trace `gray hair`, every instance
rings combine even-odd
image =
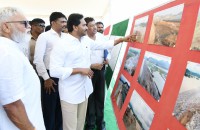
[[[14,15],[18,14],[18,13],[22,14],[22,12],[18,9],[14,7],[2,7],[4,8],[0,8],[0,34],[1,36],[2,27],[2,23],[3,23],[9,20],[11,16],[12,17]]]

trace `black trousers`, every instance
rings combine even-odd
[[[104,70],[93,70],[94,74],[93,79],[92,77],[93,88],[93,92],[89,97],[88,101],[88,105],[86,117],[86,130],[91,130],[95,128],[95,124],[97,127],[97,129],[101,130],[102,129],[105,127],[104,116],[104,109],[105,91],[105,77]]]
[[[41,86],[42,87],[41,90],[42,106],[44,122],[45,124],[46,130],[62,130],[62,116],[60,100],[58,89],[58,82],[58,78],[55,78],[51,77],[51,78],[57,85],[54,85],[55,92],[51,92],[51,94],[46,93],[46,90],[44,88],[44,81],[40,76]]]

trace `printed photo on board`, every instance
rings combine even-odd
[[[174,110],[174,112],[173,114],[182,125],[186,127],[187,130],[199,130],[200,128],[200,64],[192,62],[188,62],[186,70],[182,83],[179,93]]]
[[[175,6],[164,10],[156,13],[154,15],[152,24],[149,38],[148,43],[149,44],[161,45],[171,47],[175,47],[176,42],[180,26],[181,19],[182,17],[183,9],[184,5],[182,3],[181,5]]]
[[[148,20],[148,16],[146,16],[141,18],[140,18],[136,20],[135,21],[134,29],[133,34],[137,35],[136,36],[136,42],[144,43],[142,42],[144,42],[144,38],[146,30],[146,28]]]
[[[135,48],[131,47],[130,47],[127,54],[125,63],[124,68],[131,76],[133,76],[135,72],[138,62],[138,61],[140,54],[140,49]]]
[[[144,58],[140,72],[138,79],[138,81],[142,86],[144,88],[157,100],[159,100],[162,94],[162,93],[167,76],[168,72],[171,62],[171,58],[166,56],[154,53],[148,52],[146,52]]]
[[[200,10],[199,10],[196,24],[194,33],[191,47],[191,48],[189,49],[194,50],[200,51]]]
[[[144,101],[139,94],[135,91],[133,91],[133,93],[131,97],[130,101],[126,110],[123,117],[123,121],[125,125],[126,129],[127,130],[149,130],[154,116],[154,112],[151,109]]]
[[[108,89],[110,85],[113,90],[113,88],[114,84],[112,83],[116,81],[116,77],[115,76],[118,75],[118,71],[115,70],[118,70],[118,68],[116,68],[119,62],[118,61],[119,56],[123,55],[125,53],[125,49],[127,48],[123,48],[123,43],[121,43],[117,45],[112,49],[113,50],[109,53],[111,53],[111,60],[110,58],[109,63],[106,69],[105,75],[106,79],[106,84]],[[122,37],[124,37],[125,36],[129,21],[129,19],[125,19],[127,20],[124,20],[120,22],[113,25],[112,28],[110,37],[110,41],[112,39],[116,39]],[[115,75],[114,74],[115,71]]]
[[[120,109],[121,109],[123,104],[125,100],[130,87],[130,82],[122,75],[121,74],[117,88],[114,95],[116,102],[116,103],[119,108]]]

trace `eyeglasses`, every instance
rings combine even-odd
[[[25,28],[28,28],[29,24],[29,21],[10,21],[5,23],[19,23],[24,24]]]
[[[41,26],[39,27],[45,28],[45,25],[43,24],[36,24],[36,26]]]

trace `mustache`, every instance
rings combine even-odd
[[[25,33],[30,34],[31,34],[31,31],[28,31]]]
[[[31,34],[31,29],[26,29],[25,33],[30,34]]]

